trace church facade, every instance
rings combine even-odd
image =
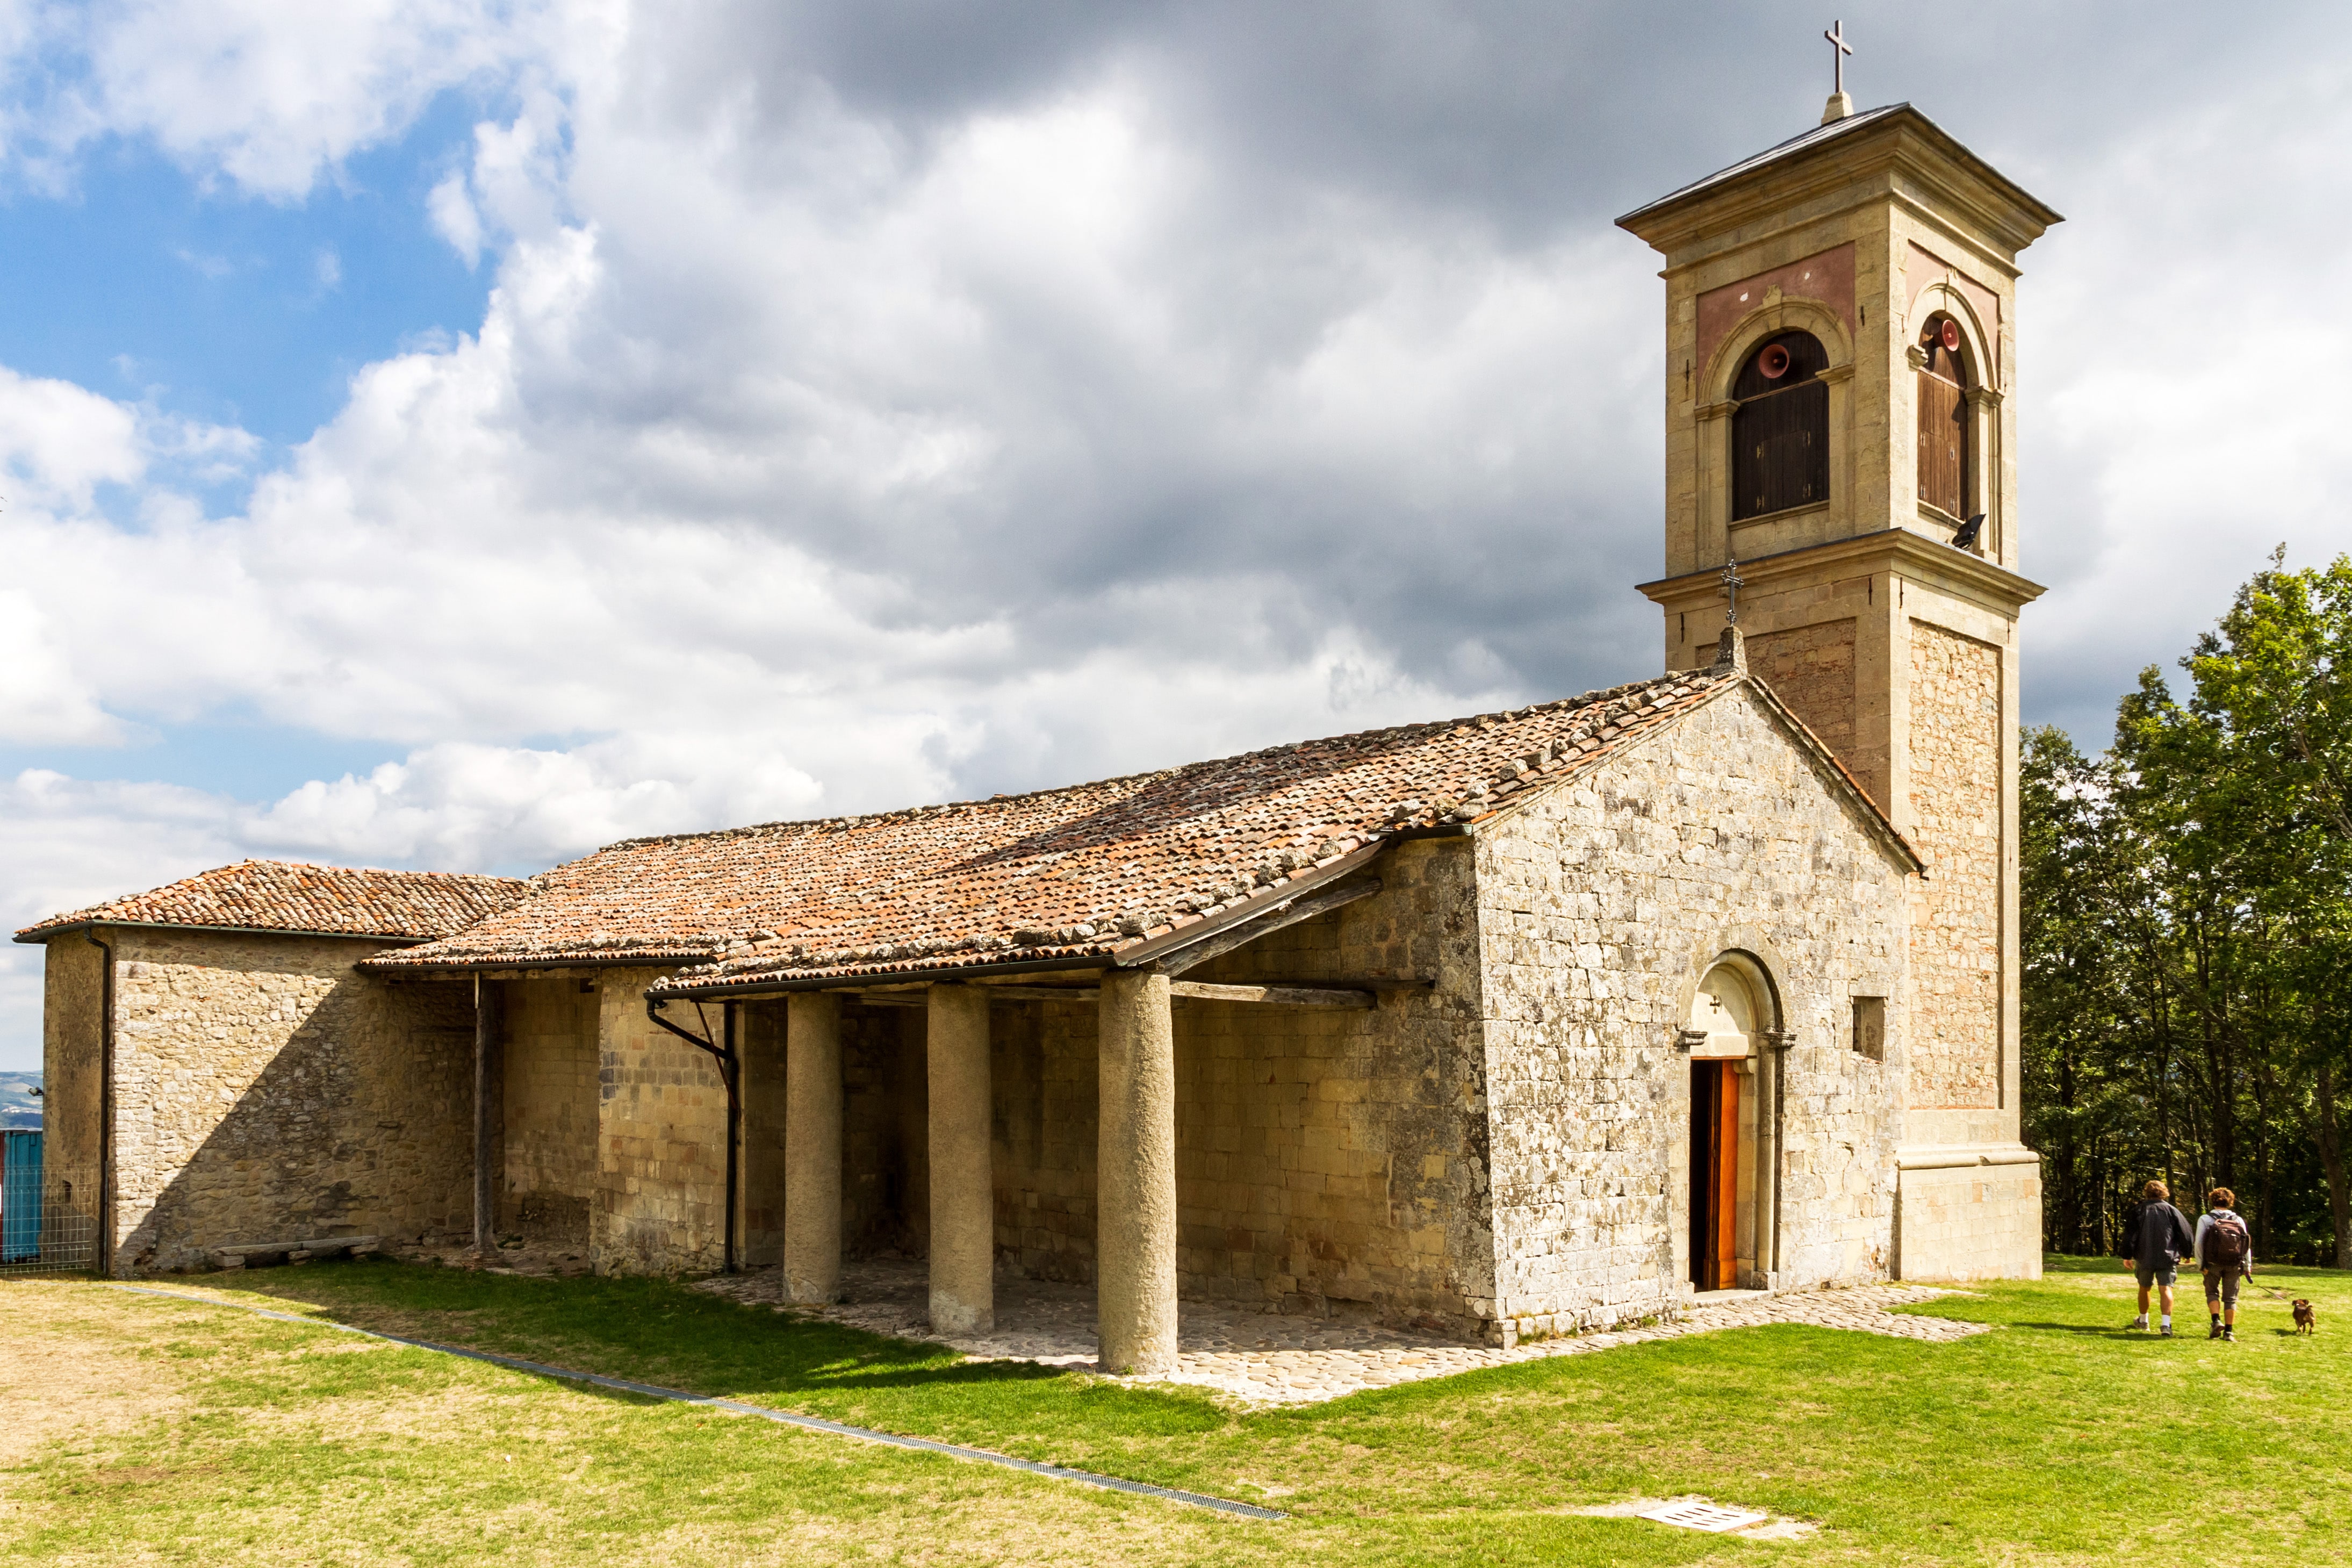
[[[777,1267],[787,1300],[835,1300],[844,1258],[885,1252],[927,1259],[934,1324],[950,1332],[986,1324],[1003,1273],[1092,1283],[1107,1367],[1170,1368],[1182,1298],[1376,1317],[1503,1342],[1675,1310],[1705,1291],[2038,1272],[2039,1166],[2017,1139],[2015,617],[2037,590],[2015,574],[2011,386],[2016,253],[2055,217],[1910,109],[1848,115],[1622,220],[1667,257],[1667,576],[1643,588],[1665,612],[1667,675],[1557,703],[1297,744],[1093,785],[863,816],[626,841],[522,883],[247,864],[20,931],[48,945],[52,1163],[83,1171],[113,1271],[215,1266],[260,1245],[457,1232],[573,1244],[604,1272]],[[239,891],[292,878],[339,889],[334,912]]]

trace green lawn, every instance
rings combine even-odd
[[[2321,1334],[2292,1338],[2284,1305],[2251,1293],[2237,1345],[2209,1343],[2194,1302],[2172,1342],[2124,1332],[2132,1284],[2113,1264],[2056,1259],[2042,1283],[1998,1286],[1925,1310],[2003,1326],[1952,1346],[1795,1327],[1739,1331],[1520,1365],[1292,1411],[1239,1415],[1192,1393],[1134,1391],[1030,1367],[959,1365],[920,1348],[740,1308],[656,1280],[531,1280],[383,1262],[317,1266],[193,1281],[194,1288],[372,1326],[1279,1506],[1293,1517],[1267,1524],[590,1389],[309,1327],[67,1282],[0,1285],[0,1560],[74,1563],[1696,1563],[2325,1564],[2352,1561],[2352,1419],[2345,1407],[2352,1278],[2320,1270],[2271,1270],[2264,1281],[2320,1303]],[[1793,1542],[1732,1542],[1574,1510],[1635,1496],[1689,1493],[1819,1522],[1820,1536]]]

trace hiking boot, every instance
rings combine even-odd
[[[2225,1337],[2225,1331],[2221,1323],[2215,1323],[2210,1326],[2209,1332],[2209,1340],[2220,1340]]]
[[[2221,1331],[2219,1337],[2225,1342],[2235,1342],[2234,1330],[2233,1326],[2224,1326]]]

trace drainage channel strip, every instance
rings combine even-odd
[[[278,1321],[333,1329],[400,1345],[485,1363],[524,1373],[755,1417],[794,1427],[1008,1468],[1101,1489],[1171,1500],[1255,1520],[1277,1521],[1287,1517],[1281,1512],[1244,1502],[1029,1460],[983,1449],[868,1429],[743,1402],[553,1366],[519,1358],[404,1337],[316,1318],[272,1310],[183,1291],[110,1283],[109,1289],[179,1301],[239,1310]]]

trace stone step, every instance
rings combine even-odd
[[[256,1258],[293,1263],[341,1255],[359,1257],[376,1251],[381,1237],[373,1236],[325,1237],[299,1240],[236,1244],[210,1249],[210,1258],[217,1268],[232,1269],[247,1268]]]

